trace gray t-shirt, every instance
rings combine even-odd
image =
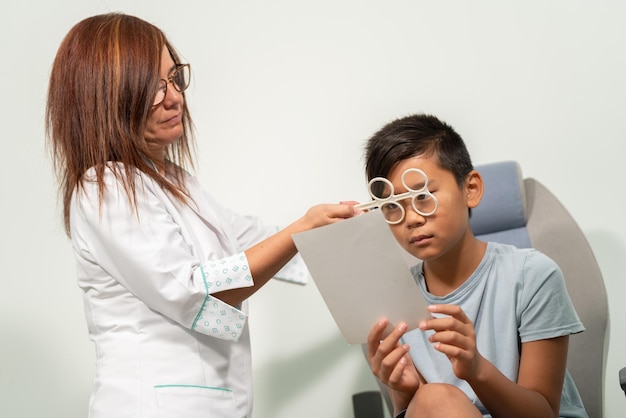
[[[512,381],[516,381],[518,375],[521,343],[557,337],[582,332],[584,328],[575,311],[565,287],[562,273],[554,261],[538,251],[531,249],[519,249],[513,246],[490,242],[482,261],[465,283],[451,293],[441,298],[428,293],[422,270],[422,261],[413,267],[412,271],[428,304],[459,304],[475,326],[478,351]],[[467,382],[456,377],[446,356],[434,349],[428,338],[433,331],[422,332],[418,329],[406,333],[402,340],[411,346],[410,354],[416,366],[427,382],[444,382],[454,385],[465,392],[486,417],[490,417]],[[561,402],[561,417],[587,417],[574,383],[567,372]]]

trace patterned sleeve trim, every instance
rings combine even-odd
[[[231,289],[254,286],[248,263],[244,253],[240,252],[232,256],[217,260],[212,260],[200,266],[199,271],[206,290],[206,296],[191,328],[192,330],[221,339],[237,341],[243,331],[247,317],[245,313],[238,309],[229,305],[217,298],[210,296],[211,294]]]
[[[297,253],[275,276],[275,278],[284,281],[297,284],[304,285],[309,281],[310,275],[300,253]]]

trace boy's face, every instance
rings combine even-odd
[[[466,185],[459,187],[452,173],[440,167],[435,156],[417,156],[402,161],[394,166],[387,177],[392,183],[396,193],[402,193],[406,191],[402,184],[401,177],[408,168],[417,168],[423,171],[428,177],[428,189],[437,198],[439,205],[437,210],[433,215],[426,217],[419,214],[412,208],[410,199],[401,200],[398,204],[404,205],[405,217],[403,221],[390,227],[396,239],[405,250],[414,256],[425,261],[443,256],[458,248],[458,244],[471,233],[469,225],[469,217],[468,208],[476,206],[480,200],[480,195],[477,201],[474,191]]]

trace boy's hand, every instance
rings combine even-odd
[[[382,335],[388,324],[388,320],[384,319],[377,322],[372,328],[368,336],[368,361],[374,375],[384,384],[396,392],[392,397],[394,401],[394,407],[400,410],[406,407],[420,385],[420,377],[409,355],[409,346],[400,344],[400,339],[407,329],[407,324],[401,323],[383,340]]]
[[[434,348],[446,355],[451,362],[454,373],[459,379],[470,380],[478,375],[479,367],[483,359],[477,349],[476,342],[476,336],[472,321],[468,318],[464,311],[457,305],[433,305],[428,308],[430,313],[442,314],[446,316],[423,321],[418,327],[422,330],[432,330],[436,332],[429,337],[429,341],[433,344]]]

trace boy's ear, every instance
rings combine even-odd
[[[467,207],[474,208],[478,206],[482,198],[484,190],[484,186],[482,178],[479,172],[473,169],[467,176],[465,186]]]

